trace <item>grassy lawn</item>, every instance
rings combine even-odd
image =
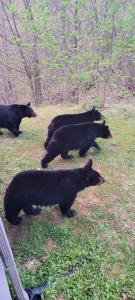
[[[103,111],[112,133],[113,138],[109,140],[105,140],[101,139],[97,140],[101,146],[101,152],[94,149],[89,150],[88,154],[93,160],[95,169],[99,170],[106,180],[106,183],[100,186],[89,188],[78,194],[74,206],[79,211],[79,216],[71,219],[63,219],[57,207],[43,209],[42,214],[36,217],[28,217],[24,216],[23,223],[19,226],[13,226],[9,224],[4,220],[3,204],[3,197],[7,186],[15,174],[23,170],[29,169],[40,168],[40,161],[44,154],[43,143],[47,133],[47,127],[53,116],[63,113],[71,113],[81,111],[89,107],[89,105],[84,106],[66,105],[58,105],[56,106],[48,106],[37,109],[38,117],[34,119],[24,119],[21,125],[23,133],[20,137],[14,138],[6,129],[0,138],[0,210],[8,236],[21,277],[24,287],[34,286],[41,283],[48,283],[48,287],[44,293],[43,298],[48,300],[55,299],[67,300],[71,299],[80,300],[93,299],[91,300],[135,299],[135,110],[133,106],[129,105],[115,105],[107,107]],[[70,161],[65,161],[59,156],[50,163],[49,168],[71,168],[83,166],[87,158],[79,158],[77,150],[74,159]],[[72,277],[64,278],[64,274],[72,268],[77,268]]]

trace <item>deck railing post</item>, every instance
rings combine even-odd
[[[10,245],[1,219],[0,217],[0,254],[2,257],[2,259],[7,270],[9,274],[15,290],[18,300],[29,300],[29,298],[22,285],[21,282],[17,268],[15,263]]]

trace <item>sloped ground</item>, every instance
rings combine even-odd
[[[44,295],[44,299],[72,299],[83,300],[87,299],[100,300],[122,299],[124,300],[135,299],[135,111],[133,106],[129,105],[118,105],[106,107],[103,112],[107,120],[113,136],[111,140],[100,140],[98,141],[102,148],[100,152],[91,148],[87,155],[93,159],[95,169],[99,170],[106,180],[104,185],[87,189],[79,194],[74,205],[79,212],[79,216],[72,219],[64,219],[61,215],[58,207],[43,209],[42,215],[35,217],[28,217],[24,216],[23,223],[19,226],[12,226],[4,220],[3,203],[4,191],[14,175],[22,170],[40,167],[40,161],[44,153],[43,143],[47,133],[47,127],[52,117],[58,114],[82,111],[82,107],[73,105],[43,107],[36,110],[39,116],[35,119],[29,119],[23,120],[22,125],[23,134],[17,139],[13,137],[6,130],[0,138],[0,189],[1,213],[8,236],[11,243],[15,258],[21,275],[22,281],[24,286],[32,286],[42,283],[48,282],[48,287],[45,291]],[[50,164],[49,168],[72,168],[83,165],[88,158],[79,158],[77,152],[74,152],[76,158],[71,161],[65,161],[58,157]],[[73,276],[68,278],[62,275],[73,268],[76,270]],[[83,105],[84,110],[84,106],[88,109],[90,105]]]

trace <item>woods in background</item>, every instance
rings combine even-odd
[[[35,105],[47,102],[78,102],[79,97],[82,92],[95,90],[96,100],[103,106],[106,100],[107,91],[115,91],[114,95],[117,96],[117,101],[124,98],[132,99],[135,94],[135,0],[71,0],[39,0],[0,0],[0,103],[22,102],[32,100]]]

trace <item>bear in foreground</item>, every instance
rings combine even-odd
[[[47,147],[47,153],[43,159],[42,158],[41,164],[43,168],[46,168],[48,163],[52,161],[55,157],[57,157],[60,153],[63,159],[69,159],[74,157],[70,155],[68,155],[68,151],[71,150],[80,149],[79,154],[81,158],[85,155],[89,148],[93,146],[99,149],[98,145],[95,141],[96,138],[100,137],[104,139],[107,139],[112,137],[111,133],[108,127],[108,125],[107,127],[104,120],[102,124],[96,123],[89,123],[75,124],[67,126],[63,126],[56,130],[53,135],[48,146]]]
[[[93,107],[94,108],[86,112],[82,113],[75,114],[71,114],[59,115],[54,118],[53,119],[48,127],[48,135],[47,139],[44,144],[45,149],[47,149],[47,147],[50,141],[53,134],[54,134],[55,130],[62,126],[67,125],[78,124],[83,123],[96,121],[100,120],[104,118],[102,114],[97,110]]]
[[[32,117],[36,117],[36,114],[32,108],[31,107],[29,102],[27,105],[14,104],[8,105],[0,105],[0,128],[5,128],[12,132],[13,133],[15,137],[17,137],[23,132],[18,129],[23,118],[26,117],[30,118]],[[1,132],[0,132],[1,135],[3,133]]]
[[[92,169],[92,160],[89,160],[85,166],[81,168],[62,170],[28,170],[20,173],[15,176],[7,188],[4,200],[5,218],[12,224],[16,225],[21,223],[22,219],[19,215],[22,209],[26,214],[31,215],[38,215],[42,210],[38,207],[33,207],[33,205],[38,206],[50,206],[58,204],[63,215],[67,217],[73,217],[76,213],[75,209],[70,209],[76,197],[78,192],[90,186],[101,185],[106,181],[104,179],[96,170]]]

